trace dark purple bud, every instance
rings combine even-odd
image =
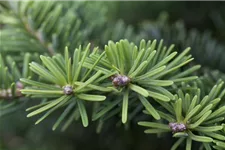
[[[117,87],[122,87],[128,85],[130,82],[130,78],[124,75],[115,75],[117,76],[113,76],[112,79],[112,84]]]
[[[186,130],[187,129],[185,124],[181,123],[169,123],[169,126],[173,132],[173,133],[182,132]]]
[[[73,92],[73,87],[71,85],[67,85],[63,87],[64,94],[69,95],[71,95]]]

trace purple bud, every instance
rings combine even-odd
[[[22,96],[22,94],[20,90],[21,90],[25,87],[24,86],[19,80],[17,83],[16,81],[16,95],[18,96]]]
[[[124,75],[117,75],[113,77],[112,78],[112,84],[117,87],[122,87],[128,85],[130,82],[130,78]]]
[[[71,95],[73,92],[73,87],[69,85],[67,85],[63,87],[64,94],[69,95]]]
[[[19,81],[17,82],[16,83],[16,87],[19,89],[23,89],[24,87],[24,85]]]
[[[187,129],[185,124],[181,123],[169,123],[169,126],[173,132],[174,133],[178,132],[182,132],[186,130]]]

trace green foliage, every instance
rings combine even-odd
[[[134,100],[139,99],[142,104],[152,115],[155,119],[160,119],[160,115],[156,111],[149,101],[145,97],[151,97],[156,98],[166,103],[175,97],[164,87],[173,85],[175,82],[188,81],[198,78],[195,76],[187,76],[200,67],[195,65],[191,71],[178,73],[180,68],[187,64],[192,60],[191,56],[184,56],[188,53],[189,48],[175,58],[177,52],[171,52],[173,49],[173,44],[166,53],[167,48],[163,46],[162,40],[157,47],[157,41],[141,41],[139,48],[126,40],[122,40],[117,43],[110,42],[103,52],[95,48],[94,48],[90,54],[90,43],[84,50],[80,47],[74,51],[73,58],[69,57],[69,53],[67,47],[66,49],[64,58],[59,54],[52,57],[41,56],[44,67],[34,62],[30,63],[30,69],[34,72],[39,75],[40,82],[22,78],[21,81],[24,83],[32,86],[25,89],[21,90],[23,94],[34,97],[56,98],[58,99],[41,102],[41,104],[32,107],[26,110],[38,109],[28,114],[28,117],[47,111],[45,115],[38,120],[36,124],[40,122],[48,116],[54,111],[62,107],[68,106],[67,107],[53,127],[54,130],[58,125],[68,114],[70,110],[74,109],[74,113],[70,115],[68,122],[63,129],[65,129],[71,121],[71,118],[76,118],[77,106],[84,126],[88,125],[87,113],[82,100],[95,101],[101,101],[105,100],[105,96],[89,94],[92,89],[95,94],[98,91],[105,93],[111,92],[114,93],[118,100],[108,101],[106,102],[108,107],[104,107],[99,110],[98,106],[96,108],[99,112],[93,114],[93,120],[96,120],[104,115],[111,110],[122,101],[122,113],[122,122],[126,124],[128,116],[128,108],[130,99]],[[115,85],[114,80],[112,81],[108,80],[109,77],[114,77],[115,79],[117,75],[127,76],[129,80],[125,85]],[[71,88],[71,92],[67,93],[64,88]],[[101,108],[101,103],[99,106]]]
[[[169,17],[167,13],[161,13],[156,21],[147,21],[142,23],[139,30],[135,31],[133,26],[127,25],[121,20],[120,20],[114,24],[110,24],[103,33],[101,43],[104,44],[108,41],[104,39],[115,41],[119,41],[121,39],[125,38],[137,44],[142,39],[155,39],[159,40],[163,39],[165,45],[175,44],[179,52],[183,51],[187,47],[191,47],[192,49],[191,53],[195,59],[196,64],[200,64],[208,67],[221,70],[223,72],[225,71],[223,65],[225,63],[223,58],[225,57],[225,46],[219,42],[212,36],[211,32],[207,31],[201,33],[195,29],[191,29],[190,31],[186,29],[184,23],[181,21],[177,21],[171,25],[169,22]],[[222,28],[223,20],[221,16],[220,23],[215,23]],[[218,18],[214,21],[218,22]],[[198,57],[201,55],[203,57]],[[212,18],[215,19],[217,18]]]
[[[78,46],[85,41],[91,41],[93,36],[94,32],[98,32],[104,24],[105,20],[105,15],[104,15],[106,11],[105,7],[100,7],[102,3],[72,2],[60,2],[49,1],[45,2],[33,1],[19,1],[17,2],[10,2],[10,11],[8,11],[3,8],[3,12],[0,16],[1,23],[5,24],[4,28],[0,31],[1,37],[1,42],[3,43],[0,48],[2,52],[13,53],[13,54],[27,51],[32,52],[47,53],[51,55],[62,50],[65,46],[69,46],[71,49],[75,49]],[[95,20],[94,16],[98,16],[98,20]]]
[[[66,47],[64,57],[59,54],[52,57],[40,56],[43,66],[35,62],[30,63],[30,68],[34,73],[39,75],[40,81],[29,80],[24,78],[20,79],[22,82],[32,86],[21,90],[22,93],[33,97],[42,97],[55,98],[52,100],[44,100],[39,104],[27,109],[29,111],[36,109],[27,115],[27,117],[31,117],[44,112],[47,111],[36,123],[37,124],[43,120],[56,110],[60,108],[65,108],[63,112],[56,122],[53,126],[53,130],[55,130],[63,120],[65,123],[61,130],[65,130],[72,122],[76,118],[81,117],[84,128],[88,126],[88,122],[87,113],[85,106],[86,101],[103,101],[107,97],[96,94],[91,94],[91,91],[95,90],[98,91],[107,92],[111,89],[106,89],[98,86],[98,82],[95,80],[100,77],[102,73],[100,70],[96,72],[91,68],[89,69],[83,68],[83,64],[86,58],[90,52],[90,43],[84,48],[80,47],[75,49],[73,57],[69,57],[69,52]],[[99,51],[96,47],[93,52]]]
[[[48,124],[52,123],[50,115],[56,120],[51,128],[55,130],[60,127],[62,132],[75,126],[71,125],[80,119],[84,128],[93,123],[98,134],[103,128],[111,125],[124,125],[127,129],[133,123],[150,128],[144,133],[155,133],[160,136],[167,132],[172,133],[174,138],[179,138],[170,149],[176,149],[185,144],[186,150],[196,148],[192,141],[197,141],[196,147],[209,150],[214,149],[220,150],[224,149],[225,131],[224,119],[225,113],[225,90],[224,86],[225,78],[224,70],[225,46],[212,37],[209,32],[201,33],[195,29],[187,30],[182,22],[169,23],[167,14],[160,15],[159,19],[153,22],[145,22],[135,29],[132,25],[127,25],[123,20],[115,21],[107,20],[107,8],[103,2],[52,2],[22,1],[10,2],[0,2],[0,32],[1,36],[0,55],[0,118],[25,107],[28,112],[27,117],[37,118],[36,125],[44,120]]]
[[[221,70],[223,72],[225,72],[224,67],[225,61],[224,63],[225,53],[225,46],[221,44],[213,38],[210,32],[199,33],[196,29],[192,29],[189,31],[186,30],[183,22],[182,21],[178,21],[170,25],[168,21],[168,16],[166,13],[162,13],[156,22],[146,22],[142,24],[142,29],[140,34],[141,34],[143,38],[148,39],[164,39],[165,44],[174,44],[181,50],[187,47],[189,45],[192,49],[191,53],[195,59],[195,62],[199,63],[202,65]]]
[[[131,104],[135,102],[138,98],[143,106],[152,114],[154,118],[159,119],[161,118],[149,101],[144,97],[151,97],[156,98],[164,102],[167,102],[174,99],[173,95],[164,87],[170,86],[178,82],[193,80],[197,78],[197,76],[187,76],[199,68],[199,66],[194,66],[189,70],[185,72],[181,72],[179,69],[184,66],[188,63],[193,60],[190,55],[187,55],[190,49],[188,48],[182,53],[176,57],[177,52],[172,52],[174,45],[171,45],[168,49],[164,46],[162,41],[157,45],[156,40],[147,42],[143,40],[140,43],[138,48],[134,43],[130,43],[126,40],[122,40],[116,43],[110,41],[105,48],[106,58],[102,58],[96,68],[96,70],[102,70],[107,77],[114,76],[112,83],[117,76],[124,76],[128,77],[130,81],[125,85],[119,86],[117,87],[119,91],[117,91],[118,95],[111,102],[107,102],[107,107],[100,109],[94,116],[94,120],[99,118],[112,109],[122,101],[122,105],[118,107],[122,107],[122,122],[125,123],[127,122],[128,107],[128,101],[132,101],[129,99],[134,99]],[[100,53],[92,56],[84,64],[85,67],[92,68],[94,63],[100,57]],[[113,86],[111,81],[105,84]]]
[[[29,61],[32,59],[31,55],[27,52],[24,57],[24,61],[21,67],[15,63],[15,61],[9,56],[6,57],[6,59],[3,59],[2,55],[0,55],[0,104],[1,112],[0,117],[4,116],[9,113],[11,113],[17,110],[22,107],[25,101],[24,102],[23,96],[20,91],[20,90],[24,88],[24,85],[18,80],[22,77],[26,78],[31,76],[28,66]]]
[[[159,108],[158,112],[161,116],[163,120],[152,122],[144,121],[137,123],[142,126],[149,127],[151,128],[146,130],[145,129],[145,133],[155,133],[157,134],[167,132],[173,132],[173,137],[178,138],[177,142],[173,145],[171,149],[176,150],[182,142],[186,140],[186,150],[192,150],[192,141],[202,142],[205,149],[212,149],[213,141],[217,145],[225,146],[221,142],[225,140],[225,135],[221,132],[224,127],[222,123],[224,120],[225,111],[225,106],[220,106],[221,102],[225,95],[224,82],[221,82],[212,88],[208,95],[200,95],[201,90],[199,88],[195,95],[189,94],[190,93],[185,93],[178,89],[177,95],[175,95],[175,100],[170,103],[166,105],[162,103],[160,103],[163,108]],[[180,124],[186,126],[181,130],[177,129]],[[174,124],[178,124],[174,130]],[[143,111],[147,114],[150,113],[147,111]]]

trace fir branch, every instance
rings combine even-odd
[[[211,120],[224,116],[224,106],[220,106],[221,100],[225,94],[221,97],[220,93],[224,93],[223,90],[223,82],[218,83],[220,84],[215,85],[207,95],[202,95],[203,99],[201,100],[198,93],[194,95],[189,95],[188,93],[184,93],[180,90],[176,96],[176,100],[174,102],[170,102],[171,111],[167,111],[168,107],[165,107],[165,105],[162,105],[163,109],[171,115],[171,119],[165,116],[161,116],[163,120],[159,123],[155,122],[142,121],[137,124],[144,126],[150,128],[150,129],[145,130],[145,133],[161,133],[172,132],[173,137],[180,139],[178,141],[184,138],[186,139],[186,148],[191,149],[192,145],[191,140],[204,143],[203,147],[212,147],[214,141],[218,141],[217,145],[220,141],[222,139],[221,143],[225,137],[223,133],[221,132],[224,127],[223,126],[222,121],[225,119],[223,118],[219,121],[214,122]],[[177,149],[178,147],[177,143],[175,143],[172,149]],[[150,115],[150,113],[145,110],[144,113]],[[181,145],[181,142],[178,143]]]
[[[54,131],[63,120],[67,123],[67,115],[74,115],[74,113],[68,110],[79,110],[82,122],[84,127],[88,127],[88,118],[86,110],[86,101],[94,102],[99,101],[105,101],[106,97],[95,92],[94,94],[89,92],[96,91],[102,91],[102,87],[98,89],[98,83],[94,81],[103,75],[101,71],[94,71],[93,68],[89,69],[84,68],[82,65],[87,57],[91,52],[89,43],[86,47],[80,47],[74,51],[74,56],[70,57],[68,48],[66,46],[64,56],[63,58],[62,55],[57,55],[52,57],[40,56],[43,66],[39,64],[34,62],[30,63],[30,68],[34,73],[38,75],[45,80],[36,81],[23,78],[19,80],[27,85],[31,85],[20,91],[28,96],[36,97],[40,97],[57,98],[53,100],[45,102],[44,105],[38,104],[37,107],[33,106],[36,110],[28,114],[27,117],[31,117],[37,115],[41,113],[46,112],[36,123],[37,124],[39,123],[56,110],[63,107],[66,107],[63,114],[59,118],[53,128]],[[104,90],[105,93],[110,91]],[[63,127],[62,129],[64,130],[67,128]],[[73,122],[69,120],[70,124]],[[30,108],[26,110],[31,110]]]
[[[13,112],[19,109],[24,105],[25,101],[24,96],[20,91],[22,89],[26,86],[20,82],[18,78],[25,77],[31,77],[30,71],[28,69],[28,64],[31,59],[33,59],[31,55],[27,52],[24,56],[24,61],[22,67],[19,67],[15,62],[9,55],[5,58],[0,55],[0,99],[1,117]],[[23,72],[19,71],[22,70]]]
[[[140,100],[142,105],[152,114],[155,119],[160,119],[159,115],[154,109],[150,102],[145,97],[150,97],[158,99],[164,102],[164,103],[174,99],[173,95],[165,88],[174,84],[173,79],[174,73],[178,74],[182,73],[179,69],[191,61],[190,57],[184,56],[188,54],[189,48],[179,55],[180,56],[174,57],[178,53],[172,52],[172,45],[166,54],[167,47],[163,47],[163,43],[161,40],[158,46],[156,40],[152,41],[148,41],[142,40],[139,47],[132,43],[126,40],[121,40],[115,43],[111,41],[105,47],[105,52],[106,56],[102,58],[99,62],[97,66],[108,70],[104,72],[108,78],[111,74],[111,81],[107,81],[105,84],[112,88],[115,88],[119,90],[116,94],[116,99],[122,99],[122,122],[126,123],[127,119],[128,105],[127,96],[130,102],[131,95],[135,94],[136,99]],[[93,54],[90,58],[89,57],[83,65],[88,68],[92,68],[92,66],[100,54],[96,53],[94,58]],[[94,121],[98,118],[103,117],[111,110],[107,108],[108,109],[103,108],[94,114]],[[195,71],[195,69],[187,74],[182,75],[179,77],[185,77],[179,81],[183,81],[190,74]],[[162,90],[154,90],[158,87],[162,88]],[[191,80],[197,79],[194,76]],[[93,69],[99,70],[97,67]],[[115,109],[113,106],[111,109]],[[132,94],[127,94],[128,93],[134,93]],[[115,74],[111,73],[115,72]]]
[[[9,53],[12,52],[29,52],[48,53],[51,55],[61,51],[65,46],[69,46],[72,49],[74,49],[82,43],[87,40],[91,41],[94,35],[101,27],[105,22],[105,16],[106,10],[104,7],[100,7],[101,3],[94,3],[78,2],[74,3],[68,2],[69,3],[59,2],[41,2],[27,1],[25,2],[9,2],[11,11],[7,10],[8,9],[4,10],[0,17],[4,27],[1,31],[1,36],[3,40],[1,46],[2,51],[9,54],[15,55],[15,53]],[[93,19],[92,15],[99,15],[98,20]]]

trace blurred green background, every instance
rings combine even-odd
[[[108,14],[110,19],[114,21],[118,19],[123,19],[127,24],[131,24],[137,27],[141,23],[146,20],[150,20],[154,21],[158,17],[161,12],[167,12],[169,15],[169,19],[170,23],[176,22],[178,20],[182,20],[185,24],[185,28],[190,29],[195,28],[202,32],[206,30],[212,31],[215,37],[223,41],[225,40],[224,33],[225,24],[224,24],[223,20],[225,16],[225,2],[221,1],[139,1],[129,1],[131,2],[123,1],[118,1],[116,2],[107,2],[109,9]]]
[[[158,138],[153,135],[145,135],[143,132],[143,128],[137,126],[135,122],[126,130],[124,127],[116,127],[116,122],[120,119],[116,118],[111,118],[104,127],[102,132],[99,134],[95,133],[96,124],[92,124],[87,128],[83,128],[80,123],[74,123],[67,131],[62,133],[59,131],[52,131],[51,127],[55,120],[54,116],[40,124],[35,126],[34,124],[36,117],[27,119],[26,116],[25,107],[20,111],[16,112],[0,119],[0,150],[168,150],[172,143],[171,138],[165,137]],[[167,1],[162,1],[156,2],[152,1],[146,2],[145,1],[139,2],[116,1],[114,2],[104,2],[103,7],[107,7],[107,22],[115,22],[120,19],[124,20],[125,24],[134,26],[134,30],[137,31],[143,22],[157,22],[159,15],[163,12],[167,12],[169,17],[168,23],[172,25],[180,19],[184,24],[184,28],[188,31],[192,29],[196,29],[201,33],[208,31],[212,32],[212,37],[216,39],[220,45],[225,45],[225,2],[220,1],[216,2],[212,1],[210,2],[191,1],[193,2],[175,1],[171,2]]]

